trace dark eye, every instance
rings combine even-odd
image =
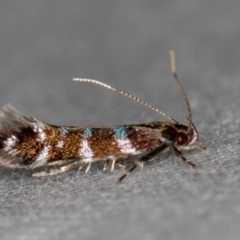
[[[178,145],[183,145],[187,143],[188,141],[188,137],[185,133],[181,132],[180,131],[177,135],[177,141]]]

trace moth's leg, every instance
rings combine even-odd
[[[115,167],[116,162],[116,158],[112,157],[109,159],[107,159],[105,165],[104,163],[103,171],[106,171],[110,169],[110,170],[112,173]]]
[[[145,162],[149,162],[150,161],[154,158],[160,153],[166,149],[169,148],[169,144],[165,143],[163,144],[162,144],[158,147],[154,149],[145,155],[134,161],[133,165],[132,166],[125,174],[120,177],[116,183],[117,184],[119,184],[122,180],[128,176],[138,167],[140,167],[142,169]]]
[[[207,150],[207,148],[203,146],[197,145],[193,145],[189,146],[185,146],[180,149],[187,150],[191,150],[195,149],[202,150]]]
[[[60,173],[64,173],[64,172],[68,171],[73,168],[82,163],[78,162],[80,161],[76,161],[72,162],[66,165],[61,166],[55,169],[50,169],[47,171],[37,172],[33,174],[32,175],[32,176],[37,177],[42,177],[55,175]]]
[[[106,171],[110,168],[111,160],[107,159],[109,160],[106,160],[105,165],[104,163],[103,171]]]
[[[88,173],[90,170],[92,163],[93,162],[82,162],[84,161],[80,162],[79,165],[78,163],[79,167],[78,171],[83,170],[84,167],[86,167],[84,171],[86,173]]]
[[[137,164],[134,164],[128,171],[117,180],[116,184],[122,183],[121,182],[122,180],[128,176],[137,168]]]
[[[116,163],[116,166],[119,168],[125,168],[126,166],[126,164],[119,162],[120,163]]]
[[[91,163],[87,163],[87,166],[85,170],[85,173],[88,173],[91,167],[92,163],[90,162]]]
[[[69,163],[69,160],[59,160],[55,161],[47,163],[47,166],[54,166],[59,165],[57,166],[61,165],[64,165],[65,163]]]
[[[181,152],[182,151],[180,151],[173,145],[171,145],[171,147],[176,155],[181,158],[184,162],[191,166],[195,168],[197,168],[197,165],[193,163],[189,160],[185,158]]]

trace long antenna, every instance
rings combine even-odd
[[[175,123],[179,123],[177,121],[164,112],[160,110],[152,105],[128,93],[121,90],[115,88],[109,85],[103,83],[99,81],[91,79],[74,78],[71,80],[75,81],[91,83],[98,85],[119,93],[128,97],[144,105],[157,112],[163,116],[167,118]],[[176,71],[176,63],[175,52],[172,50],[170,50],[170,61],[171,71],[173,74],[174,78],[176,81],[178,85],[180,90],[182,93],[187,107],[188,115],[187,120],[188,118],[188,129],[191,129],[192,123],[192,115],[190,106],[189,101],[187,97],[186,93],[178,77]]]
[[[109,85],[108,85],[96,80],[88,79],[74,78],[71,80],[75,81],[91,83],[96,84],[111,90],[117,92],[126,96],[146,106],[162,115],[175,123],[179,123],[178,122],[167,114],[157,108],[146,102],[142,100],[141,99],[134,96],[121,90],[119,90]]]
[[[191,129],[192,125],[192,116],[190,104],[185,91],[177,75],[176,70],[176,63],[175,52],[172,50],[169,51],[170,56],[170,60],[171,70],[178,85],[180,90],[181,91],[185,101],[187,107],[188,117],[187,115],[188,123],[188,129]]]

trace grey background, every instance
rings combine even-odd
[[[133,94],[149,102],[184,123],[186,110],[183,99],[170,73],[168,51],[172,48],[176,50],[178,73],[190,99],[195,123],[200,133],[201,143],[210,149],[206,151],[192,151],[184,155],[200,166],[198,170],[191,169],[172,154],[166,154],[156,161],[146,166],[142,172],[136,172],[119,186],[115,186],[115,180],[124,173],[121,169],[111,173],[104,173],[99,166],[94,166],[88,175],[75,170],[56,176],[36,179],[31,177],[31,172],[0,168],[0,229],[1,239],[157,239],[240,239],[240,176],[239,153],[240,102],[239,98],[240,86],[240,4],[239,0],[219,1],[202,0],[162,1],[153,0],[145,1],[129,0],[125,1],[95,0],[42,1],[30,0],[1,2],[0,11],[0,105],[10,103],[23,113],[53,124],[68,125],[100,125],[142,123],[156,120],[167,121],[149,109],[117,94],[93,85],[70,82],[71,78],[76,77],[97,79]]]

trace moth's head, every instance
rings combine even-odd
[[[175,143],[180,149],[184,149],[187,150],[191,148],[195,148],[192,146],[196,146],[198,145],[198,141],[199,139],[197,130],[194,124],[192,122],[192,126],[190,128],[187,126],[179,124],[180,125],[176,125],[177,131],[177,133]]]

